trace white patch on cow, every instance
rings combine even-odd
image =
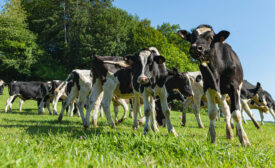
[[[212,31],[212,29],[207,27],[202,27],[204,28],[199,28],[195,30],[199,33],[197,34],[200,35],[206,32],[211,31]]]
[[[155,51],[157,55],[161,55],[160,54],[157,48],[155,47],[150,47],[149,50],[154,51]]]
[[[123,61],[102,61],[105,63],[113,64],[118,65],[125,68],[131,67],[130,66],[127,62]]]
[[[147,50],[143,50],[145,51],[141,51],[139,54],[140,59],[141,61],[142,67],[142,71],[140,75],[141,77],[145,76],[144,71],[145,71],[145,67],[147,63],[148,58],[151,54],[151,52]]]
[[[2,80],[0,80],[0,85],[1,87],[4,83],[4,81]]]

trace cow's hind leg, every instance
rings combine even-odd
[[[4,112],[5,111],[6,114],[7,112],[8,106],[9,108],[12,103],[13,99],[15,99],[16,96],[14,95],[12,96],[10,96],[7,101],[5,108]],[[13,112],[11,110],[10,108],[10,112]]]
[[[25,100],[20,99],[19,104],[19,112],[22,112],[22,108],[24,101]]]
[[[275,123],[275,114],[273,109],[270,109],[270,113],[273,117]]]
[[[183,104],[182,116],[182,120],[181,125],[184,126],[186,125],[186,111],[189,105],[192,103],[193,97],[189,97]]]
[[[264,112],[263,111],[259,111],[261,119],[261,125],[264,125]]]
[[[236,126],[237,134],[239,138],[239,141],[245,146],[251,145],[246,134],[244,130],[242,125],[242,121],[240,109],[241,104],[240,99],[241,84],[238,88],[233,86],[232,87],[232,93],[228,96],[230,96],[231,104],[232,117],[235,121],[236,122]]]
[[[244,108],[244,110],[251,119],[257,129],[261,129],[259,125],[255,119],[247,103],[247,100],[241,99],[241,105],[243,110]]]
[[[129,110],[128,106],[125,100],[123,99],[118,99],[118,102],[122,105],[124,112],[122,118],[117,122],[119,123],[125,120],[126,120],[127,117],[127,113]]]
[[[198,125],[199,128],[204,128],[204,126],[201,120],[200,115],[200,107],[201,99],[196,99],[192,102],[195,102],[193,103],[193,107],[195,114],[195,115]]]

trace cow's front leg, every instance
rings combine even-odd
[[[264,112],[263,111],[259,111],[261,119],[261,125],[264,125]]]
[[[246,134],[243,128],[242,123],[242,119],[240,109],[241,105],[240,98],[241,85],[237,88],[233,86],[232,87],[232,94],[230,94],[231,105],[232,117],[235,121],[236,122],[236,126],[237,134],[239,138],[239,141],[245,146],[249,146],[250,144],[250,143]]]
[[[242,108],[247,114],[251,119],[257,129],[261,129],[259,125],[255,119],[250,109],[248,103],[247,105],[247,100],[241,99],[241,106]],[[243,114],[242,116],[243,120],[244,120]]]
[[[198,125],[199,128],[204,128],[204,126],[201,120],[200,115],[200,110],[201,98],[197,98],[193,99],[194,104],[193,102],[193,107],[195,114],[195,115]]]
[[[152,111],[149,101],[149,94],[147,90],[148,89],[144,89],[143,93],[142,97],[143,96],[144,107],[145,123],[144,129],[143,133],[144,135],[150,132],[149,119],[150,116]]]
[[[38,104],[38,114],[42,114],[44,110],[44,99],[42,98],[43,99],[39,99],[37,100]]]
[[[127,113],[129,110],[128,106],[125,100],[123,99],[118,99],[118,101],[121,105],[122,106],[124,111],[123,115],[119,121],[117,122],[119,123],[125,120],[126,120],[127,116]]]
[[[138,127],[138,113],[140,113],[140,99],[138,93],[134,91],[134,95],[133,104],[134,108],[133,106],[134,115],[133,126],[132,125],[133,130],[136,130]]]
[[[215,143],[216,137],[215,125],[216,117],[218,110],[217,108],[215,99],[216,95],[216,91],[211,89],[208,89],[206,92],[206,96],[208,104],[208,114],[210,121],[209,130],[211,141],[211,143]]]
[[[115,102],[113,100],[113,107],[115,115],[115,123],[118,124],[118,117],[119,109],[119,105]]]
[[[150,122],[152,130],[157,132],[158,131],[159,131],[156,120],[156,116],[155,113],[156,115],[155,108],[155,101],[153,97],[151,95],[150,98],[149,97],[152,112],[150,116],[152,116],[150,118],[151,124]]]
[[[184,126],[186,125],[186,111],[190,104],[192,103],[193,97],[188,97],[187,99],[183,104],[182,116],[182,120],[181,125]]]
[[[242,106],[241,111],[241,113],[244,124],[248,124],[245,118],[244,113],[244,108]]]
[[[167,100],[168,95],[165,87],[161,87],[163,88],[158,88],[159,90],[157,91],[158,95],[160,98],[161,105],[162,111],[166,119],[167,129],[168,127],[168,132],[171,132],[176,138],[178,135],[173,126],[170,119],[170,112]]]

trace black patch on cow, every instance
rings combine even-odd
[[[202,79],[202,76],[200,75],[198,75],[195,80],[198,84]]]
[[[79,78],[79,74],[78,73],[73,71],[72,73],[73,77],[73,81],[77,86],[78,90],[80,90]]]
[[[132,74],[130,69],[122,69],[118,71],[113,75],[116,77],[117,77],[120,83],[120,84],[119,88],[121,93],[124,94],[128,94],[133,93],[132,82],[131,84]]]

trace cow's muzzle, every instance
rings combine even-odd
[[[140,84],[145,84],[149,83],[149,81],[148,77],[147,77],[143,75],[141,76],[139,76],[137,82]]]

